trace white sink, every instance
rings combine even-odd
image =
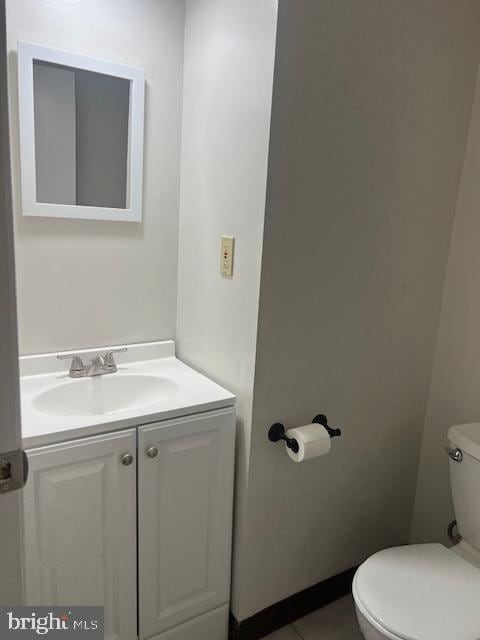
[[[232,406],[235,402],[235,396],[177,359],[173,341],[128,345],[128,351],[116,354],[118,370],[114,373],[78,379],[73,379],[68,376],[69,360],[58,360],[57,353],[24,356],[20,357],[21,381],[22,436],[24,449],[46,446],[71,439],[102,434],[110,431],[163,421],[196,413],[214,410]],[[80,352],[82,359],[87,362],[113,347],[98,347]]]
[[[144,407],[164,400],[178,392],[178,385],[171,380],[157,376],[112,373],[105,375],[66,381],[60,383],[32,398],[32,404],[38,410],[46,414],[70,416],[75,415],[83,416],[108,414],[125,410]]]

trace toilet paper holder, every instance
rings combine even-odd
[[[287,437],[285,427],[282,423],[274,423],[270,428],[268,434],[268,439],[272,442],[277,442],[283,440],[285,441],[287,447],[297,454],[299,450],[299,445],[296,439]],[[333,428],[328,425],[328,420],[326,416],[321,413],[313,418],[312,422],[323,426],[331,438],[341,436],[341,428]]]

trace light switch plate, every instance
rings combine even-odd
[[[232,277],[233,273],[233,264],[234,246],[235,238],[232,236],[223,235],[221,238],[221,247],[220,268],[220,272],[222,276],[227,277]]]

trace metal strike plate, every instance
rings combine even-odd
[[[0,452],[0,494],[16,490],[25,486],[28,474],[28,460],[24,451],[20,450],[14,450],[16,451]]]

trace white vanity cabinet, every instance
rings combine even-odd
[[[139,466],[138,470],[139,560],[139,635],[141,640],[153,637],[186,640],[224,640],[226,636],[230,587],[230,570],[234,452],[234,410],[226,409],[142,427],[138,430]],[[196,618],[204,631],[179,627],[183,623]],[[178,627],[177,636],[166,630]],[[210,612],[205,618],[197,618]]]
[[[104,605],[105,625],[105,638],[109,640],[133,640],[136,635],[136,430],[128,430],[30,450],[27,452],[30,470],[29,478],[24,490],[24,526],[26,603],[36,605]]]
[[[64,605],[103,605],[105,609],[105,639],[114,640],[147,640],[226,640],[229,607],[235,428],[234,409],[230,407],[107,434],[29,450],[30,476],[24,492],[26,579],[26,600],[27,604]]]

